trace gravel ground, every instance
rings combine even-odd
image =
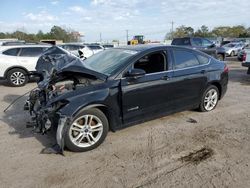
[[[2,81],[0,87],[0,98],[1,102],[0,109],[0,187],[33,187],[113,187],[117,188],[122,187],[233,187],[250,187],[250,107],[250,76],[246,74],[246,69],[241,67],[239,62],[230,62],[230,80],[227,94],[219,103],[214,111],[207,113],[201,113],[194,111],[186,111],[148,122],[119,131],[115,133],[110,132],[102,145],[93,151],[82,153],[65,152],[65,156],[40,154],[42,148],[53,145],[54,139],[49,135],[33,134],[31,130],[24,127],[29,115],[23,112],[23,106],[25,98],[20,99],[6,114],[2,110],[16,98],[34,87],[36,83],[30,83],[22,88],[5,87]]]

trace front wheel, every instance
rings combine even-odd
[[[200,107],[199,106],[200,111],[205,112],[212,111],[216,106],[218,102],[219,98],[219,92],[217,87],[212,85],[208,87],[204,93],[201,100]]]
[[[230,55],[232,57],[236,56],[235,55],[235,52],[233,50]]]
[[[83,111],[77,115],[73,119],[71,124],[66,128],[65,135],[65,146],[70,150],[76,152],[81,152],[88,151],[94,149],[100,145],[105,139],[107,135],[109,124],[108,126],[108,121],[104,113],[98,109],[94,108]]]

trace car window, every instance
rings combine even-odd
[[[75,51],[73,50],[78,50],[79,48],[79,46],[73,45],[72,45],[68,47],[68,50]]]
[[[147,55],[138,60],[134,65],[134,68],[145,70],[146,74],[152,73],[161,72],[166,70],[166,59],[164,54],[162,53],[164,52],[157,52],[159,53],[155,53]]]
[[[19,56],[28,57],[36,57],[42,54],[43,52],[46,48],[38,47],[29,47],[31,48],[23,47],[25,48],[21,48],[21,52]]]
[[[203,64],[208,64],[210,59],[208,57],[198,54],[196,54],[196,55],[198,59],[200,64],[205,65]]]
[[[9,49],[3,52],[4,55],[15,56],[17,56],[18,52],[19,52],[20,48],[12,48],[14,49]]]
[[[206,39],[202,39],[202,46],[204,47],[208,47],[213,45],[214,44],[210,41]]]
[[[93,50],[96,50],[103,49],[99,46],[88,46],[89,48]]]
[[[193,38],[192,41],[193,41],[193,45],[196,46],[202,46],[202,40],[199,38]]]
[[[190,41],[189,38],[177,38],[172,41],[172,45],[185,45],[183,46],[187,45],[190,45]]]
[[[175,61],[174,68],[176,69],[180,69],[194,66],[199,65],[199,62],[195,55],[190,51],[184,50],[174,49],[173,52],[174,57]]]

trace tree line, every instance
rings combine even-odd
[[[216,27],[211,30],[210,31],[208,27],[204,25],[203,25],[198,29],[196,30],[189,26],[187,26],[183,25],[176,28],[175,31],[167,33],[165,37],[165,39],[173,39],[171,38],[190,36],[201,37],[212,38],[219,37],[226,38],[224,37],[237,38],[246,38],[250,37],[250,27],[248,28],[245,27],[241,25],[235,26],[229,27],[231,26],[222,26]],[[63,40],[63,42],[76,42],[80,41],[80,36],[79,32],[74,31],[71,29],[65,29],[59,26],[53,26],[49,32],[45,33],[40,30],[38,33],[34,34],[30,34],[23,31],[18,31],[18,30],[11,33],[7,32],[6,33],[0,32],[0,39],[9,38],[16,38],[20,40],[24,40],[28,42],[38,42],[41,40],[48,39],[59,40]]]
[[[59,40],[63,40],[63,42],[77,42],[80,40],[80,36],[79,32],[76,32],[70,29],[65,29],[59,26],[53,26],[49,32],[45,33],[40,30],[38,33],[34,34],[29,34],[23,31],[18,31],[18,30],[11,33],[7,32],[6,33],[0,32],[0,37],[1,39],[8,38],[16,38],[20,40],[24,40],[27,42],[40,42],[41,40],[48,39]]]
[[[196,30],[189,26],[188,26],[183,25],[176,28],[175,31],[171,32],[166,34],[165,39],[170,39],[178,37],[184,37],[188,36],[203,37],[210,38],[219,37],[226,38],[224,37],[235,38],[246,38],[250,37],[250,27],[248,28],[245,27],[241,25],[235,26],[229,27],[231,26],[222,26],[216,27],[211,30],[209,30],[209,28],[207,26],[203,25],[198,29]]]

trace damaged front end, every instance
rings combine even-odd
[[[65,126],[70,123],[72,117],[61,114],[60,110],[70,102],[68,99],[73,96],[76,95],[79,89],[85,87],[98,83],[102,80],[105,80],[105,76],[84,67],[83,62],[78,58],[70,54],[69,54],[57,47],[52,47],[40,57],[37,63],[36,70],[40,78],[37,88],[31,91],[27,100],[24,106],[24,110],[29,111],[31,118],[27,123],[27,127],[32,127],[36,133],[46,134],[50,130],[54,130],[56,133],[56,140],[57,142],[53,149],[50,148],[48,153],[62,153],[64,148],[64,142],[63,138]]]

